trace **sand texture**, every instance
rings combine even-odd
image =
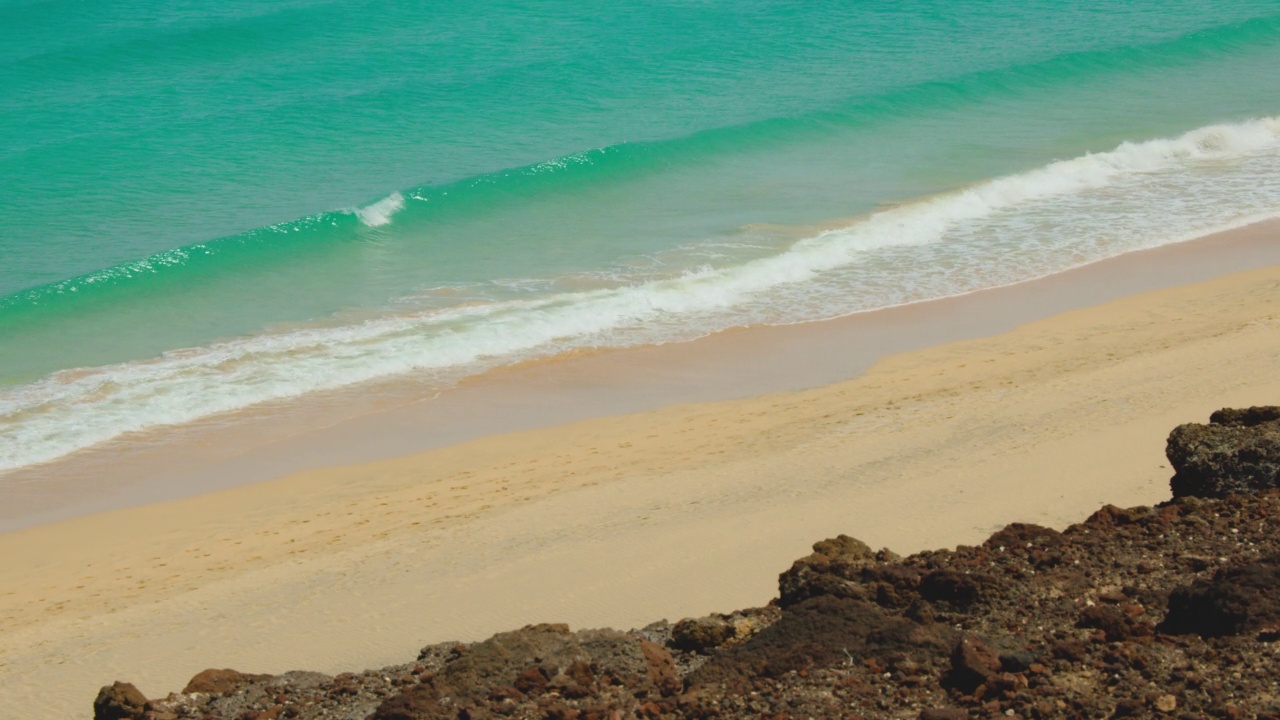
[[[0,536],[0,704],[13,717],[87,717],[98,686],[129,678],[149,696],[163,695],[206,666],[271,673],[300,667],[328,672],[409,660],[422,644],[450,639],[472,639],[537,620],[619,628],[763,603],[775,593],[777,575],[818,539],[843,532],[901,553],[979,540],[1012,520],[1063,527],[1108,502],[1123,506],[1161,501],[1169,494],[1164,442],[1170,428],[1224,406],[1280,403],[1280,266],[1188,286],[1152,292],[1034,322],[1004,335],[955,343],[888,358],[857,379],[808,391],[665,409],[495,437],[395,460],[323,470],[183,500],[95,515]]]

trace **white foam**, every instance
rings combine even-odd
[[[394,192],[388,196],[367,206],[355,209],[354,213],[363,224],[369,227],[379,227],[390,223],[394,215],[405,207],[405,200],[402,194],[398,192]]]
[[[501,364],[590,345],[623,345],[688,338],[737,324],[815,319],[1016,282],[1124,252],[1182,240],[1280,214],[1280,118],[1201,128],[1176,138],[1124,144],[1108,152],[1085,155],[869,215],[844,228],[818,233],[776,253],[717,267],[699,266],[669,276],[627,281],[625,274],[582,291],[582,278],[512,280],[524,290],[518,298],[396,314],[352,324],[302,328],[170,352],[151,360],[64,372],[0,393],[0,470],[42,462],[125,433],[375,379],[407,374],[442,383]],[[367,226],[384,225],[405,202],[398,193],[355,212]]]

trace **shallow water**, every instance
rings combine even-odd
[[[1273,74],[1280,63],[1280,17],[1273,2],[1074,4],[980,3],[612,4],[607,8],[499,2],[461,9],[431,3],[395,8],[343,1],[254,4],[92,3],[73,12],[59,3],[0,3],[0,177],[7,178],[0,199],[0,470],[45,461],[121,434],[399,374],[442,386],[486,368],[576,348],[686,339],[727,327],[823,318],[1005,284],[1280,214],[1280,103]]]

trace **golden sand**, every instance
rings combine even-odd
[[[954,343],[884,359],[859,378],[807,391],[684,406],[493,437],[395,460],[313,471],[198,497],[105,513],[0,535],[0,708],[16,717],[88,717],[96,688],[117,679],[131,680],[151,697],[176,689],[206,666],[268,673],[301,668],[330,672],[409,661],[424,643],[471,639],[539,620],[622,627],[761,604],[774,596],[776,576],[816,540],[842,532],[902,552],[977,541],[1012,520],[1059,526],[1080,520],[1104,502],[1133,506],[1168,497],[1164,439],[1176,423],[1204,419],[1219,406],[1280,403],[1280,266],[1149,293],[1033,322],[1000,336]]]

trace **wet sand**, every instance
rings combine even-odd
[[[1060,526],[1081,519],[1104,501],[1127,506],[1168,497],[1163,441],[1174,424],[1206,418],[1218,406],[1280,403],[1280,233],[1273,223],[998,290],[823,323],[730,332],[694,343],[588,355],[498,372],[451,393],[268,442],[226,457],[158,442],[128,470],[188,459],[189,494],[205,490],[202,472],[241,487],[38,525],[0,535],[0,706],[24,717],[86,717],[96,688],[115,679],[133,680],[150,696],[174,690],[205,666],[271,673],[299,667],[329,672],[410,660],[423,643],[469,639],[538,620],[625,627],[763,603],[775,594],[776,575],[816,540],[842,532],[902,552],[976,541],[1010,521]],[[417,442],[448,444],[426,452],[351,466],[343,463],[393,456]]]
[[[71,455],[63,460],[0,476],[0,533],[102,511],[186,497],[267,480],[304,470],[375,461],[445,447],[478,438],[694,402],[722,401],[823,386],[853,378],[882,357],[956,341],[1006,332],[1031,321],[1150,290],[1203,281],[1242,270],[1280,264],[1280,219],[1184,243],[1129,254],[1044,278],[956,297],[854,315],[829,321],[735,330],[684,343],[577,354],[492,372],[443,391],[399,379],[267,406],[134,436]]]

